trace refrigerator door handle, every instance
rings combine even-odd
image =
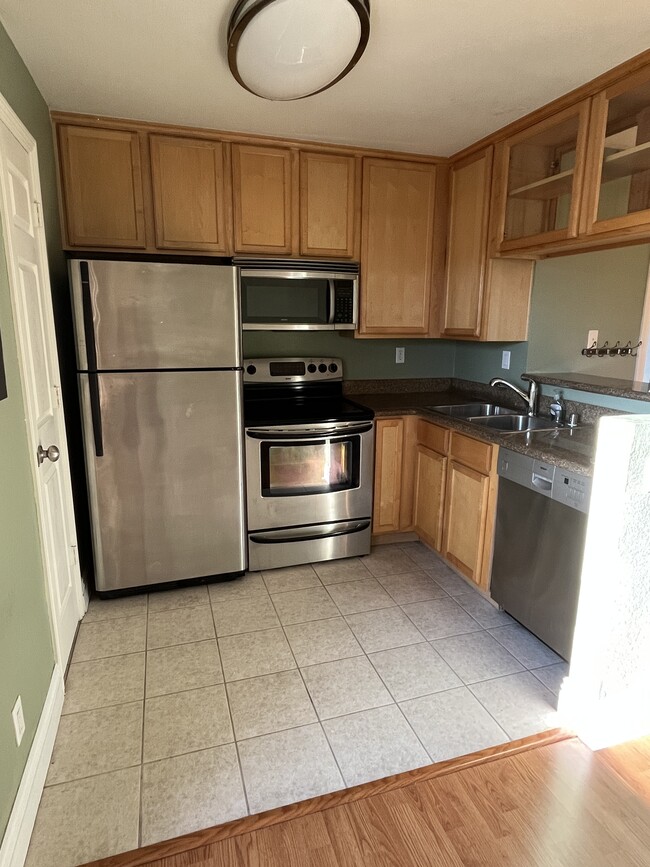
[[[93,318],[93,314],[88,262],[82,261],[80,264],[81,286],[83,321],[88,371],[97,371],[97,351]]]
[[[104,457],[102,421],[99,382],[99,376],[95,371],[88,374],[89,397],[90,403],[90,414],[96,457]]]

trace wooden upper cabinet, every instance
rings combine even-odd
[[[63,125],[57,127],[64,217],[68,245],[74,247],[108,247],[142,249],[146,247],[143,187],[138,133],[125,130]]]
[[[430,333],[431,299],[433,280],[434,228],[436,201],[436,165],[371,158],[363,160],[360,334],[379,337],[393,334],[405,336],[426,335]]]
[[[590,133],[590,148],[587,173],[586,194],[582,229],[588,236],[617,231],[629,237],[643,230],[646,240],[650,231],[650,70],[647,69],[627,78],[597,95],[593,100]]]
[[[590,105],[590,100],[585,100],[503,140],[497,147],[495,175],[495,200],[492,247],[498,253],[544,248],[544,244],[554,244],[577,236],[579,231],[579,219],[585,173]]]
[[[481,330],[483,305],[493,151],[491,147],[453,166],[451,173],[449,215],[443,332],[446,336],[479,336]]]
[[[359,202],[357,178],[357,158],[349,156],[307,152],[301,152],[300,157],[300,254],[306,256],[319,256],[341,258],[355,258],[357,254],[357,243]]]
[[[288,148],[233,144],[232,149],[233,199],[234,219],[234,250],[239,253],[292,254],[294,248],[292,230],[294,153]]]
[[[170,250],[191,250],[220,253],[229,253],[230,209],[227,205],[226,180],[224,165],[224,147],[222,143],[213,141],[151,134],[149,138],[154,207],[155,239],[156,248]]]

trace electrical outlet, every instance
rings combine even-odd
[[[405,347],[396,347],[395,356],[395,363],[400,364],[405,362]]]
[[[505,370],[510,370],[511,352],[505,349],[502,353],[502,362],[501,367]]]
[[[25,724],[23,712],[21,696],[18,696],[11,713],[15,732],[15,736],[17,745],[20,746],[25,730]]]
[[[586,347],[589,348],[595,345],[598,346],[598,340],[599,334],[598,330],[589,330],[588,334]]]

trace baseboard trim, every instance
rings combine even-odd
[[[64,700],[64,682],[59,665],[55,665],[52,675],[47,695],[3,839],[0,848],[0,867],[23,867],[27,853],[53,749]]]

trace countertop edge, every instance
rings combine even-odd
[[[470,422],[440,414],[427,407],[414,405],[409,402],[407,394],[399,393],[393,395],[379,394],[352,394],[346,395],[349,399],[374,411],[376,419],[404,416],[418,416],[425,420],[458,432],[480,441],[500,446],[553,464],[562,469],[591,476],[593,472],[593,464],[586,456],[584,462],[571,457],[566,457],[554,450],[548,449],[526,442],[526,434],[522,433],[509,434],[483,429]],[[405,397],[404,403],[389,407],[375,407],[373,398],[392,397],[396,402]],[[431,403],[437,402],[442,404],[440,392],[433,392]],[[470,400],[464,394],[462,403]]]

